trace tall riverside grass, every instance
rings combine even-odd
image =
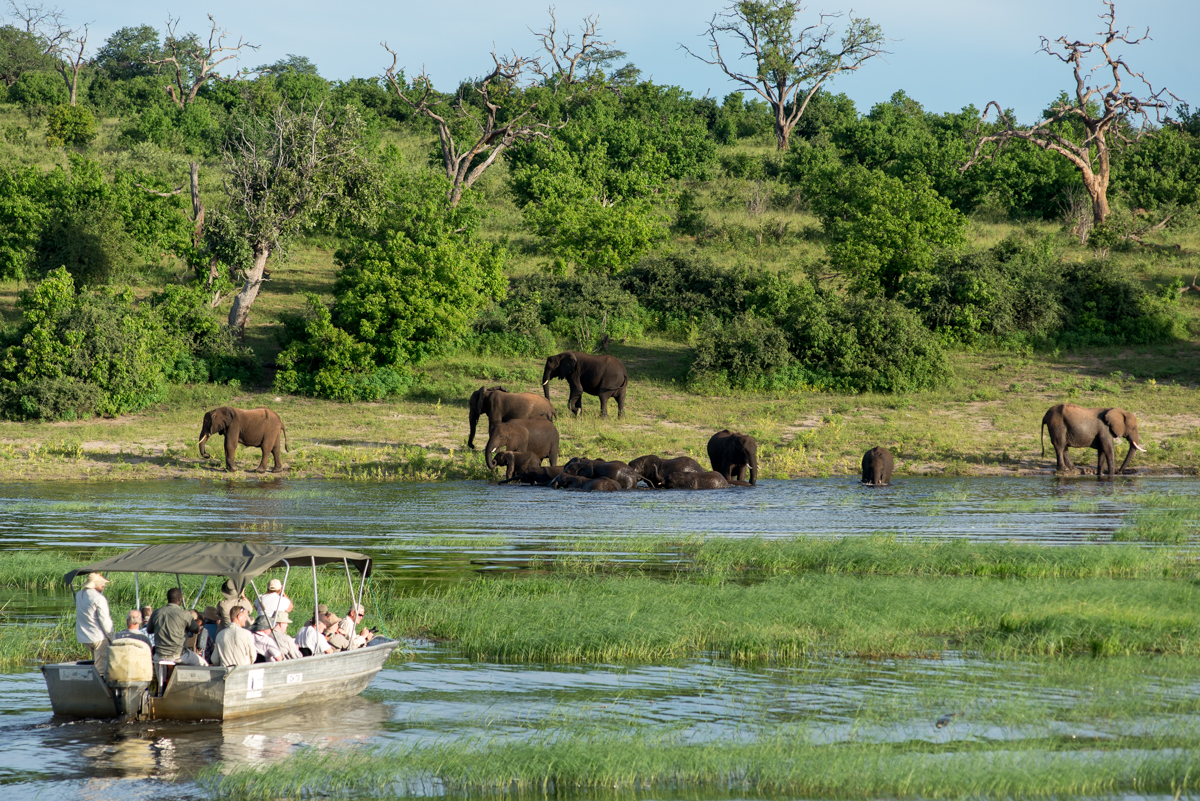
[[[1193,741],[1161,743],[1152,738],[1117,738],[1104,742],[1037,741],[996,744],[956,744],[951,748],[924,743],[816,745],[792,731],[751,742],[683,743],[679,738],[651,733],[571,733],[522,741],[502,739],[481,743],[442,743],[398,748],[316,753],[308,749],[268,767],[240,767],[223,776],[212,768],[203,773],[200,786],[210,798],[254,801],[283,798],[390,798],[434,795],[544,797],[574,790],[607,797],[627,797],[630,792],[699,789],[721,793],[733,791],[825,798],[904,797],[928,798],[1093,796],[1120,793],[1186,793],[1200,788],[1200,761]]]
[[[973,543],[964,538],[929,540],[901,540],[892,535],[880,534],[871,536],[835,538],[800,536],[779,539],[712,537],[643,537],[617,540],[589,538],[562,542],[561,547],[569,552],[537,560],[535,567],[573,573],[593,573],[633,567],[664,568],[696,572],[716,579],[750,574],[764,576],[793,575],[812,572],[830,574],[916,576],[967,576],[997,578],[1095,578],[1190,577],[1200,575],[1194,552],[1112,545],[1091,545],[1084,547],[1060,547],[1004,543]]]

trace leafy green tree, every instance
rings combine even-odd
[[[12,87],[26,72],[43,71],[51,68],[51,60],[45,53],[42,43],[35,34],[12,25],[2,25],[0,29],[0,81],[7,87]]]
[[[92,61],[93,67],[104,72],[112,80],[128,80],[139,77],[153,75],[156,70],[148,63],[162,56],[158,30],[149,25],[123,27],[114,32],[96,53]]]
[[[1200,198],[1200,138],[1183,130],[1165,128],[1152,137],[1146,138],[1136,144],[1119,150],[1114,157],[1114,186],[1127,197],[1131,206],[1152,209],[1195,204]]]
[[[903,180],[859,166],[826,165],[812,176],[804,190],[829,239],[828,254],[832,265],[850,277],[856,289],[870,293],[880,292],[890,299],[900,293],[908,276],[931,271],[940,252],[958,247],[963,243],[966,219],[932,189],[928,176],[918,173]]]
[[[47,72],[30,72],[23,74],[8,90],[9,101],[17,103],[31,120],[45,116],[51,109],[68,103],[69,96],[61,81]]]
[[[98,133],[95,118],[91,111],[85,107],[66,105],[55,107],[46,117],[46,142],[49,147],[63,147],[68,145],[83,146],[94,140]]]
[[[706,32],[711,58],[706,58],[685,47],[688,53],[706,63],[718,67],[733,81],[760,96],[772,110],[777,148],[786,151],[792,131],[804,114],[809,103],[827,81],[839,73],[856,71],[867,61],[886,52],[882,29],[868,19],[851,16],[840,38],[836,37],[831,20],[841,15],[821,13],[814,23],[806,25],[799,18],[805,9],[800,0],[740,0],[713,15]],[[722,52],[722,42],[730,39],[739,55],[731,58]],[[753,62],[747,72],[738,71],[737,62],[743,59]]]

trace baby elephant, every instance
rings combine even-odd
[[[541,461],[535,454],[523,451],[505,451],[496,455],[494,460],[497,466],[502,465],[506,466],[506,472],[505,481],[512,480],[515,474],[519,476],[538,469]]]
[[[516,482],[524,484],[542,486],[547,486],[564,471],[562,466],[548,466],[546,467],[538,467],[534,469],[519,473],[514,474],[514,478],[508,479],[500,483]]]
[[[889,484],[894,468],[894,460],[890,451],[885,448],[878,446],[864,453],[862,461],[862,472],[861,483],[870,486],[885,486]]]
[[[694,490],[711,489],[722,489],[730,487],[730,483],[720,472],[714,471],[700,473],[677,471],[666,475],[663,482],[663,487],[667,489],[690,489]]]

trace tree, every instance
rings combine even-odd
[[[822,85],[839,73],[856,71],[869,59],[885,53],[882,29],[868,19],[850,16],[839,41],[831,21],[842,15],[821,13],[814,24],[799,27],[799,16],[806,10],[800,0],[742,0],[713,15],[705,35],[709,40],[711,58],[706,58],[681,45],[686,52],[708,64],[717,66],[731,79],[762,97],[772,109],[778,150],[787,150],[791,132]],[[734,60],[722,53],[721,39],[730,37],[742,50]],[[736,62],[744,59],[754,60],[754,72],[738,72]]]
[[[452,206],[458,205],[462,196],[505,151],[517,142],[548,137],[552,126],[536,116],[542,102],[533,94],[524,91],[539,82],[552,96],[579,83],[581,70],[585,81],[601,65],[623,54],[608,48],[611,42],[598,41],[598,23],[593,17],[585,19],[580,38],[574,41],[570,35],[560,42],[555,18],[552,10],[550,26],[538,35],[551,61],[546,65],[537,57],[491,54],[494,66],[484,78],[461,87],[453,101],[435,91],[428,75],[423,70],[410,89],[404,85],[403,71],[397,69],[398,55],[383,42],[383,46],[393,57],[392,65],[385,71],[385,78],[401,100],[417,114],[431,120],[437,128],[445,172],[451,183],[447,196]]]
[[[228,316],[230,327],[243,332],[249,312],[263,281],[267,259],[293,234],[313,224],[321,211],[352,212],[355,202],[372,194],[362,190],[372,181],[361,148],[363,122],[351,106],[336,114],[321,104],[312,109],[292,109],[281,103],[266,114],[247,109],[233,125],[223,150],[223,162],[227,175],[225,183],[235,233],[246,241],[254,257]]]
[[[145,64],[164,67],[168,65],[174,73],[173,82],[165,86],[166,93],[177,106],[181,109],[193,102],[204,83],[212,79],[230,81],[246,73],[244,71],[230,77],[221,76],[216,70],[221,64],[238,57],[243,48],[257,50],[258,46],[245,43],[240,37],[236,45],[225,45],[225,39],[229,34],[227,30],[219,28],[210,13],[207,17],[212,25],[207,42],[202,42],[194,33],[179,37],[176,33],[179,20],[167,18],[167,35],[163,50],[165,55],[159,59],[148,59]]]
[[[45,54],[41,42],[34,34],[11,25],[0,26],[0,81],[9,87],[15,84],[24,73],[48,67],[49,59]]]
[[[26,2],[20,5],[14,0],[9,0],[9,11],[24,24],[25,31],[40,44],[43,57],[49,58],[52,66],[60,74],[68,89],[70,106],[76,105],[79,74],[87,60],[84,55],[88,37],[88,25],[84,25],[82,30],[68,27],[63,14],[59,9],[45,7],[42,3],[33,4]]]
[[[158,31],[149,25],[123,27],[112,34],[97,52],[92,63],[96,68],[105,71],[112,79],[123,80],[151,74],[155,71],[148,62],[161,56]]]
[[[1155,90],[1142,74],[1131,69],[1121,56],[1115,55],[1110,50],[1117,44],[1137,45],[1149,38],[1148,32],[1137,38],[1115,28],[1115,1],[1106,0],[1107,11],[1098,16],[1107,23],[1107,30],[1098,33],[1099,41],[1071,41],[1062,35],[1052,43],[1042,36],[1040,50],[1072,66],[1075,85],[1073,97],[1065,93],[1045,112],[1043,121],[1028,127],[1018,127],[1014,118],[995,101],[990,101],[985,108],[975,135],[976,141],[972,155],[960,168],[963,172],[983,160],[994,158],[1009,141],[1024,141],[1062,156],[1078,170],[1092,203],[1093,225],[1103,225],[1110,212],[1107,195],[1111,170],[1111,151],[1114,143],[1131,143],[1151,134],[1150,110],[1155,111],[1155,122],[1161,122],[1170,105],[1165,98],[1178,99],[1165,88]],[[993,107],[996,111],[999,129],[987,135],[980,135],[988,113]],[[1123,79],[1139,80],[1145,88],[1145,97],[1123,89]],[[1111,83],[1090,84],[1097,72],[1111,74]],[[1085,62],[1099,52],[1103,62],[1087,68]],[[1134,123],[1139,117],[1140,124],[1135,130]]]

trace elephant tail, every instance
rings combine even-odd
[[[283,435],[284,443],[284,452],[286,453],[290,452],[289,449],[287,433],[286,426],[281,421],[281,431]]]
[[[1046,426],[1045,420],[1044,419],[1040,428],[1041,448],[1041,453],[1044,458],[1045,455],[1044,438],[1044,434]]]

